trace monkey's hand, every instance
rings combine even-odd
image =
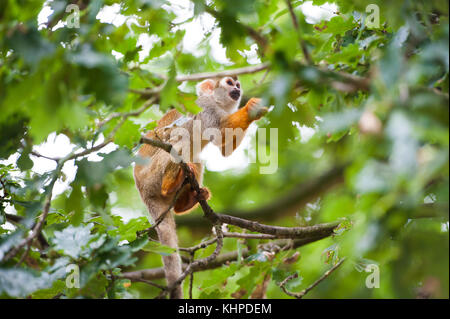
[[[251,98],[247,103],[245,107],[248,109],[248,116],[250,121],[258,120],[268,112],[268,108],[261,105],[261,99],[259,98]]]

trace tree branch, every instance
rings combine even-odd
[[[300,238],[309,237],[322,234],[332,234],[334,229],[339,224],[337,223],[321,224],[312,226],[302,227],[285,227],[264,225],[254,221],[250,221],[242,218],[223,214],[215,214],[211,208],[205,200],[199,198],[199,202],[204,212],[205,216],[214,224],[218,222],[234,225],[248,230],[265,234],[275,235],[278,238]],[[185,172],[189,182],[195,191],[200,195],[200,187],[195,177],[187,165],[176,152],[172,152],[172,145],[159,140],[151,139],[143,136],[140,141],[147,144],[160,148],[171,154],[175,160],[179,163]]]
[[[213,244],[216,243],[217,239],[217,237],[215,237],[211,239],[200,243],[200,244],[193,246],[194,247],[184,248],[180,247],[179,250],[182,251],[190,253],[193,253],[198,250],[201,249],[208,247],[208,246]]]
[[[225,234],[224,232],[224,237],[234,238],[251,239],[274,239],[281,238],[274,235],[264,234],[254,234],[244,233],[230,232],[226,232]]]
[[[246,210],[228,210],[226,214],[251,220],[256,219],[266,221],[271,221],[282,216],[291,214],[297,212],[308,203],[314,200],[322,194],[328,191],[337,185],[342,183],[345,169],[349,164],[343,164],[333,168],[321,175],[305,182],[300,183],[285,195],[274,201],[257,208]],[[188,216],[181,216],[177,217],[177,224],[190,227],[207,227],[210,225],[203,219],[193,214]]]
[[[228,224],[233,225],[250,230],[256,232],[273,235],[279,238],[305,238],[314,236],[327,235],[331,235],[334,229],[338,226],[338,222],[331,223],[319,224],[311,226],[299,227],[290,227],[272,226],[266,225],[253,221],[251,221],[237,217],[221,214],[217,215],[220,222]]]
[[[58,158],[46,156],[39,153],[36,151],[32,150],[31,149],[30,154],[34,156],[43,158],[54,161],[58,162],[60,159]]]
[[[5,216],[7,220],[8,221],[15,224],[19,224],[22,222],[23,218],[22,216],[5,213]],[[39,243],[42,248],[46,249],[49,245],[47,241],[42,234],[43,233],[39,233],[39,234],[37,237]],[[35,224],[31,227],[34,228]]]
[[[176,77],[176,81],[180,82],[187,81],[198,81],[211,78],[231,77],[240,75],[245,74],[250,74],[259,72],[265,70],[269,68],[269,63],[264,63],[258,65],[239,68],[234,69],[215,72],[210,72],[198,73],[190,75],[182,75]]]
[[[239,257],[238,251],[232,251],[217,256],[215,260],[211,261],[205,265],[198,265],[193,268],[193,272],[203,271],[218,268],[228,263],[237,261]],[[163,267],[159,268],[156,268],[134,271],[123,273],[123,277],[132,280],[130,281],[135,281],[136,278],[143,278],[149,280],[164,278],[165,275]],[[293,241],[292,245],[286,245],[286,240],[274,241],[270,243],[272,246],[276,246],[283,247],[278,252],[293,249],[295,249],[310,243],[315,242],[327,237],[323,235],[321,236],[299,239]],[[241,251],[242,258],[250,257],[250,251],[246,248]],[[183,264],[183,269],[187,268],[187,264]]]
[[[264,70],[268,70],[270,66],[268,63],[262,63],[262,64],[221,71],[213,72],[209,72],[197,73],[189,75],[179,75],[174,79],[178,82],[191,81],[200,81],[206,79],[213,78],[217,78],[229,76],[231,77],[240,75],[245,74],[250,74],[259,72]],[[140,89],[129,89],[130,92],[136,94],[140,95],[145,98],[155,98],[154,103],[156,103],[159,97],[159,94],[162,89],[164,85],[156,88],[150,89],[138,90]]]

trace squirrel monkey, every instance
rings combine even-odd
[[[244,107],[237,109],[243,93],[240,83],[236,77],[226,77],[217,79],[208,79],[197,84],[196,89],[198,98],[197,103],[203,110],[191,118],[187,119],[175,109],[168,112],[158,121],[156,128],[145,135],[149,139],[160,139],[171,144],[177,152],[186,147],[190,149],[189,158],[183,158],[201,186],[203,176],[203,165],[196,159],[201,151],[208,143],[212,142],[221,149],[224,156],[228,156],[238,147],[244,136],[245,131],[253,121],[258,120],[267,112],[267,108],[260,105],[260,99],[251,98]],[[148,208],[150,214],[154,221],[173,206],[174,214],[184,214],[189,212],[197,206],[199,198],[207,200],[210,196],[209,190],[203,186],[199,195],[193,190],[190,185],[185,183],[185,173],[167,152],[159,148],[146,144],[141,146],[138,154],[144,158],[151,158],[147,165],[135,165],[134,172],[134,178],[142,199]],[[178,242],[173,214],[168,213],[156,228],[160,242],[164,245],[177,249]],[[182,271],[180,258],[177,252],[163,258],[166,280],[170,287],[181,275]],[[206,140],[201,140],[200,146],[195,150],[193,136],[197,133],[204,135],[208,129],[215,129],[219,134]],[[178,128],[183,128],[187,134],[187,138],[174,138],[171,133]],[[180,284],[171,294],[170,298],[182,298],[182,288]],[[241,134],[233,135],[231,140],[227,137],[230,130],[240,129]],[[201,125],[200,129],[193,124],[198,120]],[[178,195],[174,204],[175,195]]]

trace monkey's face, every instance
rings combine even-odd
[[[236,102],[240,100],[241,96],[241,86],[239,81],[235,78],[229,77],[225,77],[220,80],[218,84],[218,87],[223,89],[226,93],[227,96],[232,100]]]
[[[222,108],[227,111],[230,111],[239,105],[243,93],[240,82],[238,81],[237,77],[225,77],[221,78],[209,79],[203,81],[196,86],[198,98],[203,101],[198,102],[200,106],[204,107],[208,105],[207,99],[212,97],[214,101],[214,105],[220,106]]]
[[[214,96],[216,101],[223,108],[228,111],[239,105],[240,100],[243,92],[242,91],[240,83],[237,78],[225,77],[220,79],[216,82],[216,86],[213,91]]]

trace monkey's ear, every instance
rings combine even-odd
[[[212,79],[207,79],[197,84],[196,87],[197,96],[201,96],[211,94],[213,91],[216,85],[216,81]]]

